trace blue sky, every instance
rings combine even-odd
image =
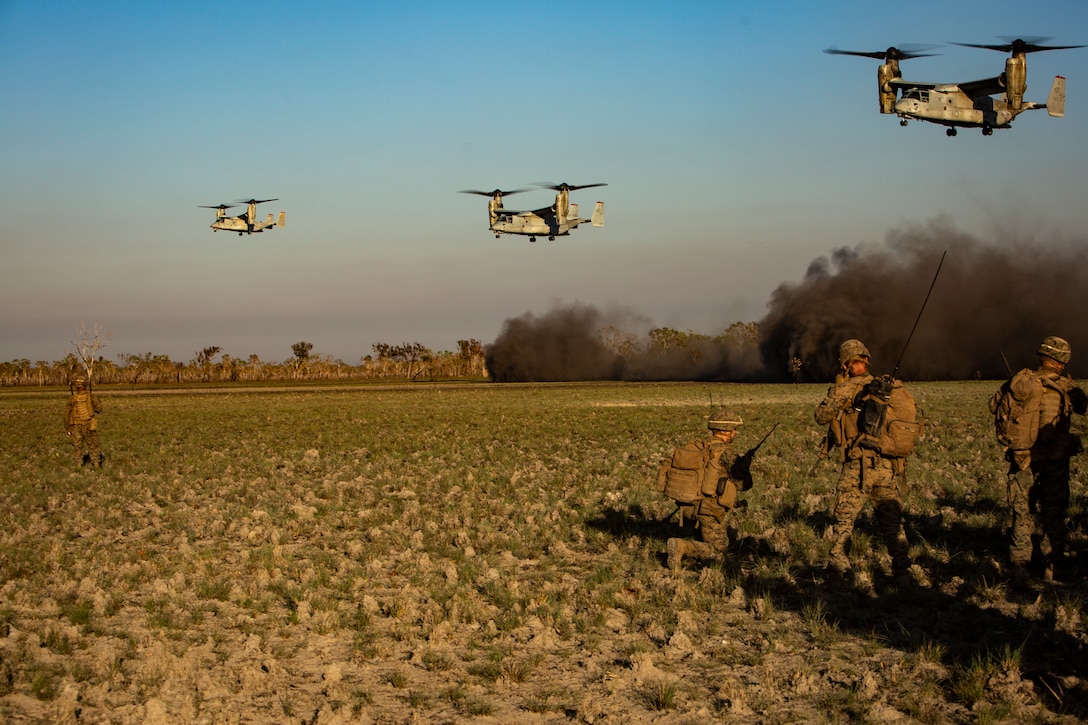
[[[655,325],[715,334],[736,321],[759,320],[776,286],[799,279],[811,261],[839,246],[881,242],[889,230],[946,215],[961,230],[987,240],[1083,236],[1081,212],[1088,175],[1088,48],[1029,55],[1028,99],[1043,102],[1055,73],[1069,78],[1065,119],[1030,112],[990,138],[966,129],[950,140],[939,127],[877,114],[876,61],[822,54],[824,48],[876,50],[907,43],[999,43],[998,36],[1050,36],[1054,44],[1088,43],[1088,6],[1081,2],[913,3],[889,7],[862,2],[347,3],[45,3],[9,0],[0,4],[0,251],[0,359],[63,359],[81,321],[99,323],[113,334],[105,355],[151,352],[186,361],[211,344],[236,357],[289,358],[294,341],[312,341],[314,352],[354,363],[377,342],[420,342],[436,350],[455,349],[457,339],[494,340],[507,318],[581,302]],[[543,181],[609,185],[572,194],[585,211],[604,200],[607,223],[549,243],[487,232],[486,200],[456,190],[510,188]],[[1003,53],[942,45],[939,56],[904,62],[905,77],[946,83],[994,76],[1003,69]],[[249,237],[211,232],[208,205],[250,197],[279,199],[258,211],[287,211],[287,228]],[[507,206],[548,206],[553,194],[542,189],[511,198]]]

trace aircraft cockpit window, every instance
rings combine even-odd
[[[920,89],[909,89],[903,93],[903,98],[908,99],[917,100],[924,103],[928,103],[929,99],[929,91]]]

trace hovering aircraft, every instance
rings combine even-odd
[[[285,227],[285,213],[280,211],[274,223],[272,213],[268,213],[266,219],[262,222],[256,220],[256,205],[279,199],[256,200],[251,199],[234,203],[248,205],[247,214],[231,217],[226,216],[225,211],[235,205],[222,204],[211,206],[201,206],[200,208],[217,209],[216,220],[210,227],[215,231],[223,230],[236,232],[240,235],[245,234],[260,233],[275,226],[281,228]]]
[[[547,236],[549,240],[554,240],[556,236],[566,236],[580,224],[588,221],[595,227],[604,227],[604,203],[597,200],[591,219],[578,217],[578,205],[569,201],[570,191],[608,185],[603,183],[583,185],[561,184],[537,184],[536,186],[557,191],[554,205],[530,211],[517,211],[504,209],[502,197],[524,192],[529,189],[506,191],[496,189],[490,192],[475,190],[464,190],[460,192],[490,197],[488,205],[489,228],[498,239],[502,234],[529,235],[529,242],[536,242],[536,236]]]
[[[1051,117],[1063,117],[1065,102],[1065,77],[1056,75],[1046,104],[1022,100],[1026,89],[1026,54],[1034,52],[1078,48],[1085,46],[1046,46],[1038,44],[1048,38],[1017,39],[1001,44],[952,44],[1011,53],[1005,64],[1005,72],[996,77],[961,83],[941,83],[908,81],[901,77],[899,61],[913,58],[926,57],[930,54],[890,47],[884,51],[867,52],[826,49],[824,53],[867,57],[884,61],[878,71],[878,91],[881,114],[898,114],[901,126],[906,126],[910,118],[946,126],[946,136],[956,136],[958,127],[980,128],[984,136],[991,136],[994,129],[1007,129],[1019,114],[1026,110],[1045,109]],[[922,51],[933,46],[923,46]]]

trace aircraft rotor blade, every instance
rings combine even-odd
[[[894,60],[905,60],[936,55],[936,54],[921,52],[930,49],[936,46],[928,45],[917,45],[911,44],[898,48],[893,46],[881,51],[853,51],[830,48],[823,50],[825,54],[865,57],[883,61]]]
[[[521,193],[529,189],[518,189],[507,191],[496,189],[492,191],[470,190],[461,190],[457,193],[462,193],[473,194],[493,198],[497,195],[501,197]]]
[[[226,209],[233,208],[234,205],[227,204],[222,204],[214,205],[201,205],[197,208],[221,209]]]
[[[259,204],[279,200],[274,198],[272,199],[258,200],[254,199],[244,200],[239,200],[235,203],[242,204]]]
[[[973,44],[952,42],[959,46],[993,50],[1008,53],[1028,53],[1052,50],[1057,50],[1083,48],[1085,45],[1057,46],[1048,46],[1039,44],[1049,39],[1049,37],[1035,37],[1011,39],[1007,37],[1002,38],[1010,42],[999,44]]]
[[[582,185],[575,185],[563,183],[559,184],[555,184],[547,182],[540,182],[533,185],[543,188],[559,191],[563,190],[564,188],[569,191],[575,191],[581,189],[605,186],[608,184],[606,183],[598,183]]]

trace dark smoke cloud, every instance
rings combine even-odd
[[[761,369],[757,348],[753,345],[742,347],[730,342],[703,337],[693,338],[684,348],[667,349],[653,348],[645,334],[630,331],[634,327],[649,331],[650,323],[625,311],[602,312],[590,305],[578,304],[555,309],[539,317],[529,313],[506,321],[499,336],[486,350],[487,366],[493,380],[501,382],[521,382],[599,380],[745,380],[757,375]],[[616,344],[606,345],[602,338],[607,330],[629,342],[623,355],[616,352]]]
[[[1049,242],[1028,239],[987,242],[956,230],[946,219],[892,230],[883,244],[843,247],[811,262],[801,282],[781,284],[772,295],[765,318],[759,322],[759,346],[738,346],[720,338],[702,340],[686,349],[663,352],[646,344],[645,331],[651,326],[644,320],[634,320],[644,332],[630,334],[638,342],[622,355],[601,341],[601,329],[633,324],[583,304],[560,308],[538,317],[530,313],[507,321],[495,342],[487,348],[487,366],[494,381],[622,380],[828,381],[836,374],[838,345],[847,338],[860,338],[872,352],[874,373],[890,373],[902,356],[896,376],[908,380],[1000,379],[1007,376],[1002,353],[1014,369],[1037,366],[1035,351],[1043,337],[1056,334],[1070,341],[1074,352],[1070,373],[1083,376],[1088,358],[1088,322],[1082,306],[1088,289],[1088,245],[1084,240]],[[908,338],[944,253],[948,252],[909,347]],[[723,319],[723,331],[733,323]]]
[[[1088,324],[1082,306],[1088,286],[1088,247],[1083,242],[1049,244],[1030,240],[987,244],[955,229],[944,219],[891,232],[881,247],[842,248],[812,263],[801,283],[784,283],[773,293],[767,316],[760,322],[762,358],[771,376],[783,377],[792,357],[802,360],[800,380],[827,381],[837,367],[837,348],[843,339],[861,339],[872,353],[874,373],[891,372],[902,353],[898,376],[908,380],[1006,378],[1002,352],[1014,368],[1037,365],[1036,349],[1044,336],[1054,334],[1066,338],[1075,350],[1071,373],[1076,374],[1077,350],[1088,360]],[[948,252],[909,347],[903,350],[944,251]]]
[[[486,363],[491,379],[500,382],[529,382],[621,379],[622,359],[607,349],[597,336],[597,331],[604,326],[602,314],[592,306],[577,305],[564,309],[557,309],[539,318],[530,313],[506,321],[498,338],[486,348]]]

